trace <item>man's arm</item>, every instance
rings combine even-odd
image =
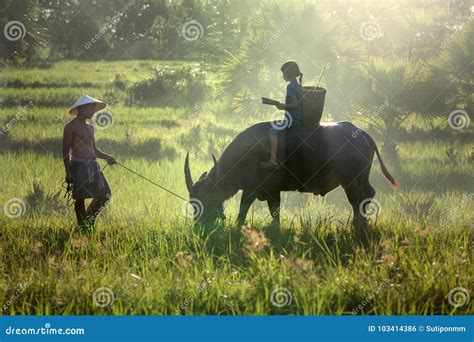
[[[102,151],[98,148],[97,147],[95,141],[95,137],[93,137],[93,144],[95,156],[98,158],[106,160],[109,165],[117,164],[114,158],[110,155]],[[92,126],[91,125],[93,132],[94,134],[94,127]]]
[[[94,140],[94,152],[97,158],[103,159],[106,160],[109,165],[113,165],[117,163],[116,162],[114,158],[110,155],[102,151],[98,148],[97,147],[95,143],[95,138]]]
[[[70,169],[70,163],[69,152],[72,146],[73,136],[73,132],[71,126],[67,125],[66,125],[64,129],[63,135],[62,154],[66,175],[66,182],[71,183],[73,182],[73,178],[72,173]]]
[[[116,163],[115,159],[110,155],[102,151],[95,146],[95,142],[94,145],[94,150],[96,157],[102,159],[106,160],[109,165],[112,165]]]

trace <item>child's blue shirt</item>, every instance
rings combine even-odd
[[[288,84],[287,89],[285,103],[287,105],[291,103],[291,97],[296,95],[297,101],[297,108],[287,109],[287,112],[292,116],[292,122],[291,126],[294,126],[296,124],[301,124],[302,120],[302,105],[301,90],[300,92],[301,87],[297,80],[295,79]]]

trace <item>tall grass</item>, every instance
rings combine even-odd
[[[210,235],[201,237],[183,213],[183,201],[155,187],[118,166],[107,167],[104,172],[112,188],[112,200],[93,231],[83,235],[76,231],[73,209],[64,198],[55,195],[62,189],[64,172],[60,155],[62,128],[68,119],[67,108],[80,94],[79,87],[46,89],[25,81],[26,88],[2,89],[2,99],[11,96],[20,102],[44,97],[58,99],[57,106],[34,105],[14,123],[0,141],[0,161],[2,165],[0,204],[17,197],[25,203],[25,212],[20,218],[10,218],[2,211],[0,219],[0,293],[3,314],[307,314],[473,314],[473,302],[457,308],[449,304],[448,295],[453,288],[462,287],[472,292],[474,274],[472,265],[473,217],[472,195],[468,187],[472,182],[472,143],[464,140],[439,140],[425,135],[423,139],[413,136],[398,146],[402,167],[395,175],[402,183],[401,189],[393,194],[375,161],[371,176],[381,208],[378,216],[371,217],[366,246],[357,242],[350,224],[351,210],[342,190],[338,189],[323,197],[289,193],[282,196],[282,228],[272,227],[265,202],[256,202],[249,213],[247,229],[235,225],[240,193],[226,203],[226,220]],[[114,117],[114,124],[105,130],[96,129],[97,146],[113,153],[120,162],[185,197],[183,163],[186,152],[191,150],[191,167],[195,177],[212,166],[211,152],[219,154],[239,131],[262,118],[230,116],[225,99],[212,99],[213,92],[207,101],[194,107],[170,108],[166,107],[132,108],[120,103],[107,107]],[[83,63],[69,61],[57,64],[50,70],[9,70],[0,76],[1,84],[20,78],[46,84],[91,82],[86,91],[101,94],[120,72],[124,72],[127,82],[137,82],[137,75],[152,73],[153,62],[115,62]],[[106,286],[114,292],[115,301],[102,309],[93,301],[93,292]],[[17,109],[13,106],[0,108],[0,123],[8,122]],[[290,291],[284,306],[275,305],[275,292],[282,288]],[[407,135],[414,129],[430,132],[426,123],[410,119]]]

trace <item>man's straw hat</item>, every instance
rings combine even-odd
[[[98,111],[106,107],[106,105],[104,102],[87,95],[83,95],[69,110],[69,114],[73,115],[77,115],[78,113],[77,107],[88,104],[96,104],[95,112],[96,111]]]

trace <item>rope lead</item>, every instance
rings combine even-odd
[[[164,187],[159,184],[140,174],[124,165],[118,162],[115,163],[132,173],[146,180],[152,184],[162,189],[184,201],[189,202],[189,200]]]

